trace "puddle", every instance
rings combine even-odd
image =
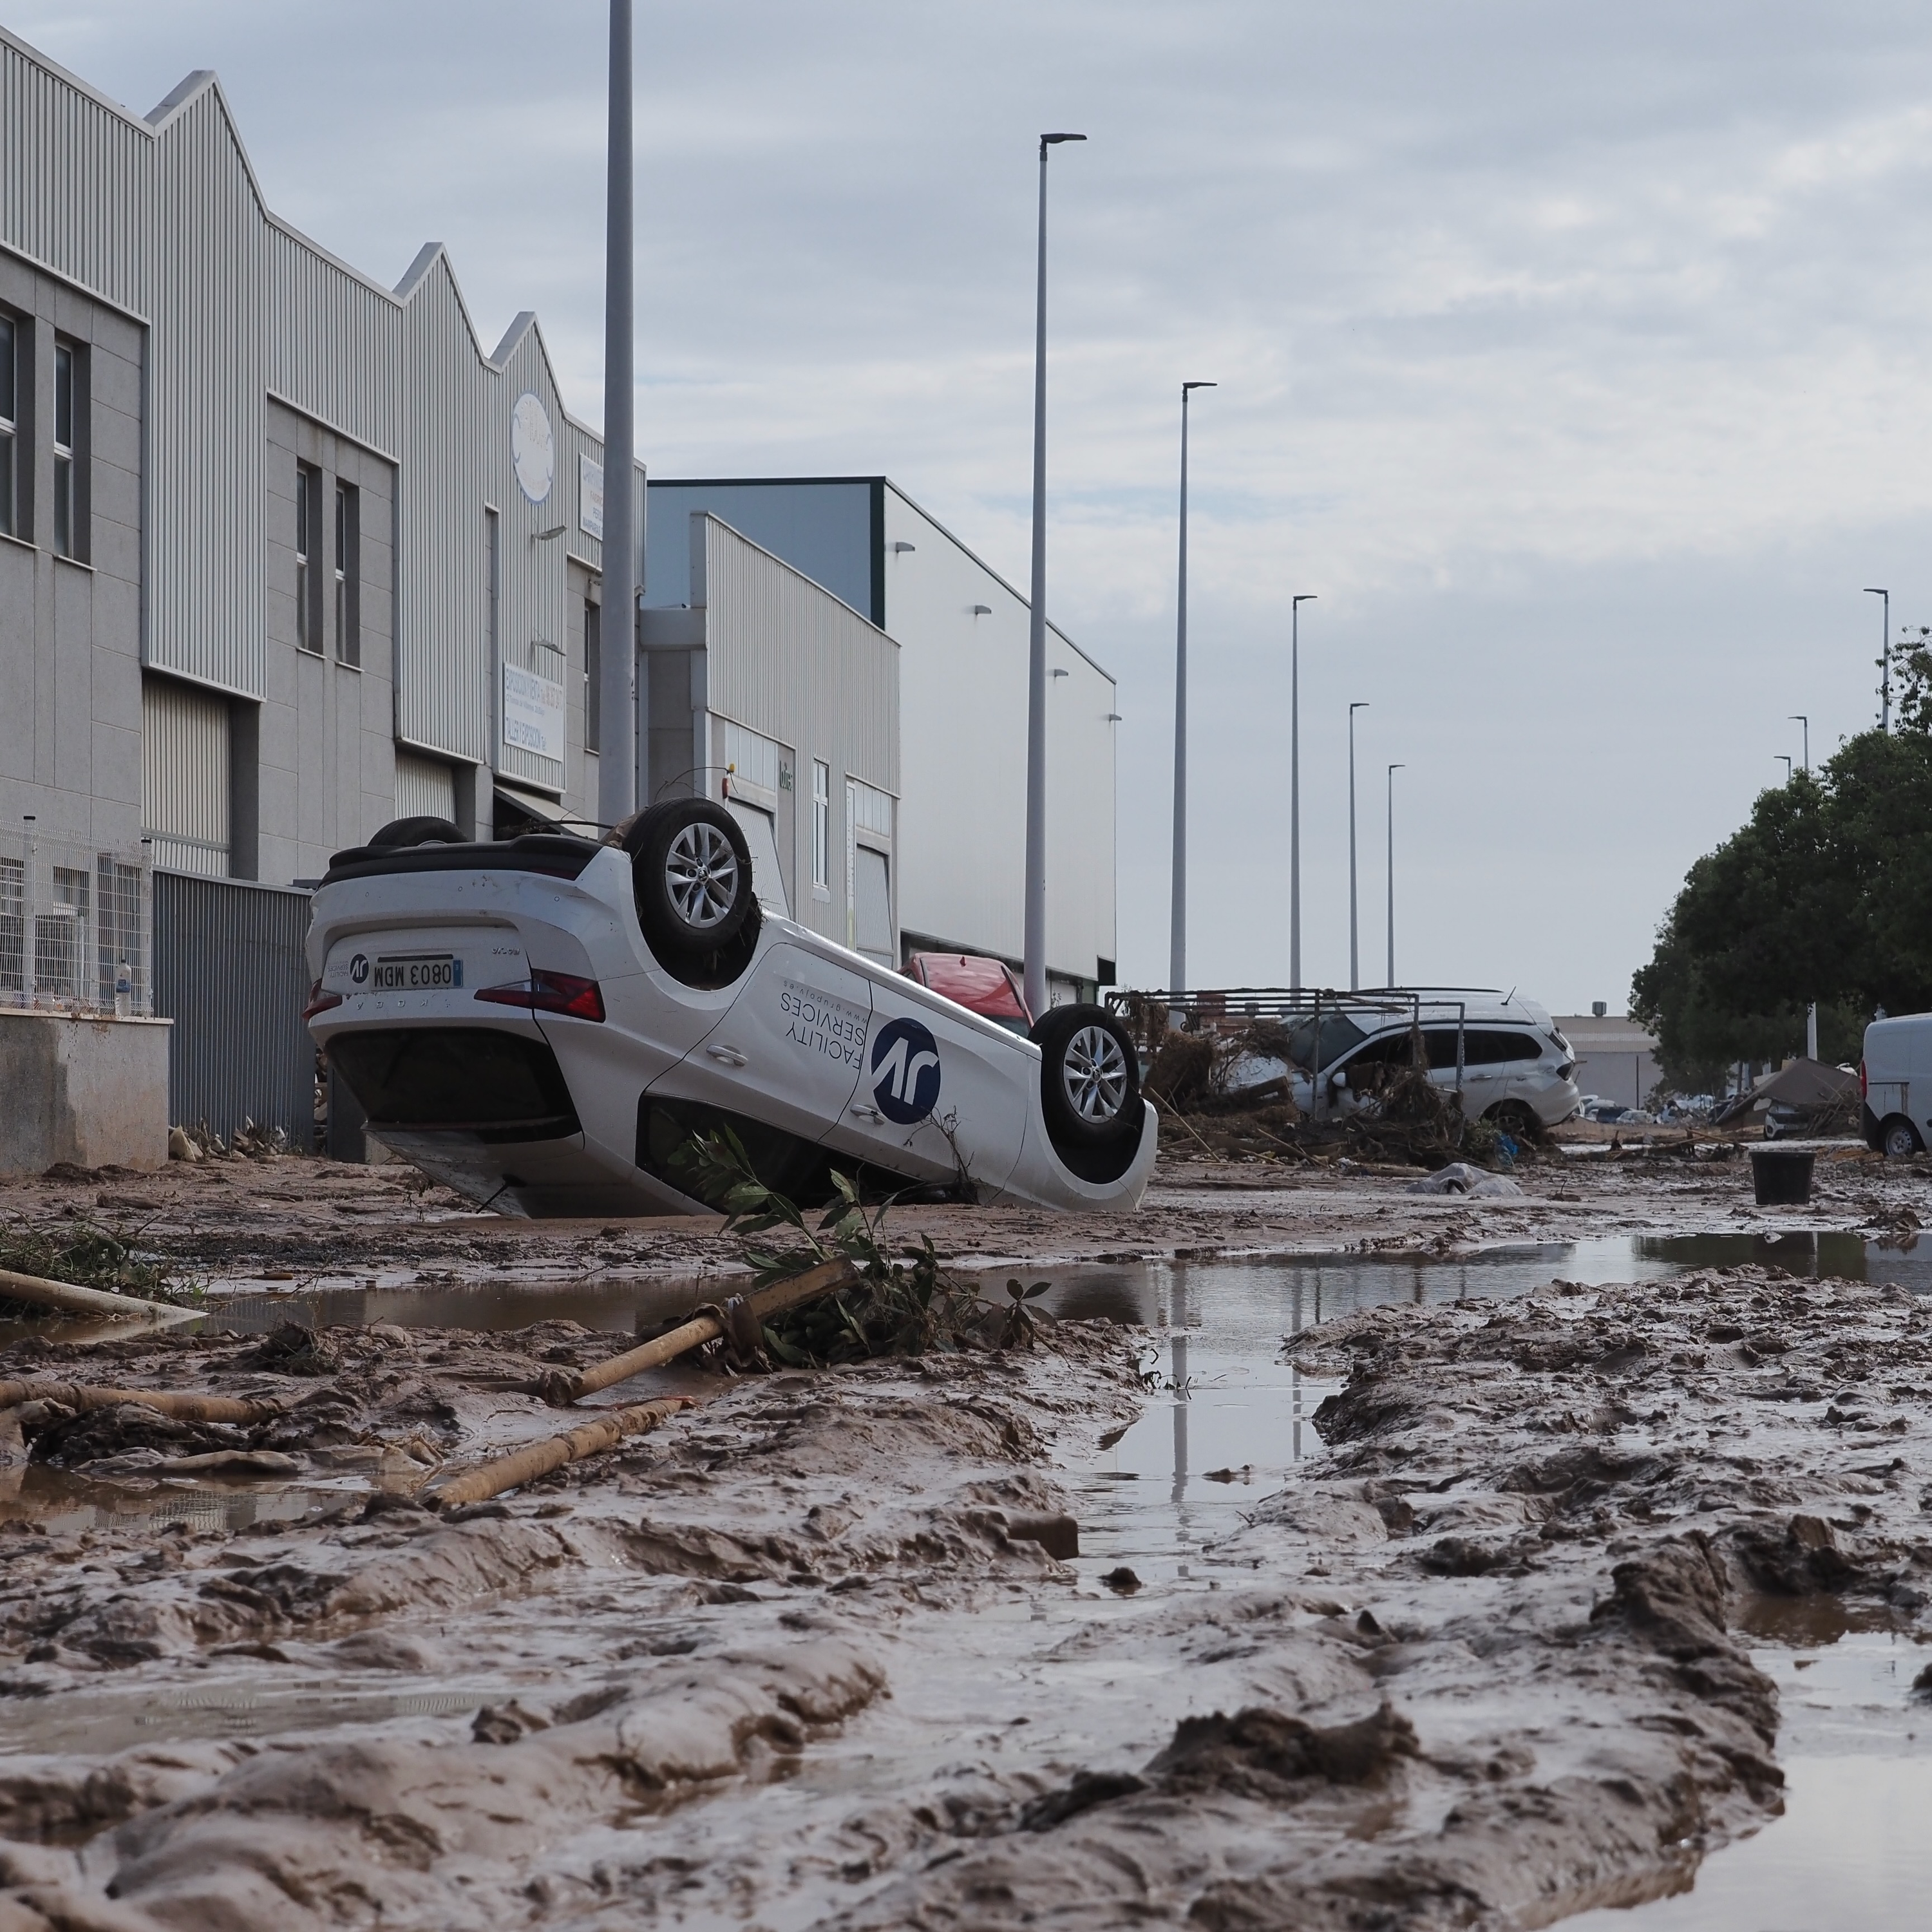
[[[1687,1892],[1630,1909],[1594,1911],[1564,1922],[1565,1932],[1922,1932],[1932,1894],[1932,1837],[1924,1828],[1932,1802],[1932,1708],[1910,1700],[1910,1685],[1932,1650],[1901,1635],[1850,1629],[1834,1642],[1753,1651],[1754,1660],[1779,1684],[1782,1719],[1778,1756],[1787,1778],[1785,1814],[1752,1836],[1706,1859]]]
[[[1285,1260],[1041,1268],[1058,1286],[1054,1306],[1061,1312],[1150,1322],[1167,1280],[1213,1278],[1221,1313],[1287,1307],[1282,1296],[1300,1287],[1315,1320],[1379,1300],[1450,1300],[1461,1295],[1504,1296],[1540,1287],[1558,1276],[1589,1284],[1658,1280],[1690,1268],[1754,1264],[1778,1267],[1797,1276],[1888,1282],[1932,1295],[1932,1249],[1888,1249],[1856,1233],[1804,1232],[1667,1236],[1622,1235],[1491,1249],[1470,1256],[1329,1255]],[[608,1334],[649,1334],[704,1297],[734,1292],[734,1280],[685,1279],[579,1282],[506,1282],[251,1291],[222,1295],[187,1333],[208,1324],[244,1333],[267,1332],[291,1318],[320,1327],[391,1323],[484,1332],[516,1330],[546,1320],[570,1320]],[[0,1346],[34,1334],[57,1339],[97,1339],[100,1325],[0,1321]],[[990,1270],[983,1279],[994,1299],[1010,1264]]]
[[[37,1463],[0,1468],[0,1522],[16,1519],[31,1522],[36,1532],[56,1535],[76,1535],[88,1531],[112,1529],[150,1535],[174,1523],[232,1534],[262,1524],[298,1522],[344,1504],[343,1490],[256,1482],[244,1486],[191,1478],[124,1479],[116,1482]]]

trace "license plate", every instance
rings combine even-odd
[[[416,955],[378,957],[373,968],[373,991],[460,989],[463,984],[462,960],[448,955]]]

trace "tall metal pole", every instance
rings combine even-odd
[[[636,784],[634,706],[637,561],[634,550],[634,310],[632,89],[632,18],[631,0],[610,0],[608,82],[605,381],[602,559],[603,624],[599,686],[600,715],[598,818],[606,826],[616,825],[634,809]]]
[[[1291,793],[1290,990],[1298,992],[1301,988],[1300,844],[1298,710],[1298,606],[1302,601],[1316,601],[1316,593],[1302,593],[1292,597],[1291,708]]]
[[[1396,986],[1395,957],[1395,900],[1394,878],[1393,808],[1393,779],[1395,772],[1406,767],[1398,762],[1388,766],[1388,794],[1387,812],[1388,842],[1387,863],[1388,887],[1387,923],[1387,987]]]
[[[1181,386],[1181,422],[1175,712],[1169,988],[1178,992],[1186,988],[1187,746],[1187,554],[1189,410],[1190,392],[1197,388],[1216,386],[1213,382],[1184,382]]]
[[[1037,1018],[1046,1012],[1046,798],[1047,664],[1046,641],[1046,385],[1047,163],[1049,147],[1063,142],[1085,140],[1084,134],[1046,134],[1040,136],[1037,259],[1036,366],[1023,950],[1024,994],[1029,1011]]]
[[[1788,722],[1799,722],[1802,728],[1802,769],[1808,777],[1810,771],[1808,749],[1808,716],[1803,714],[1790,714]]]
[[[1349,794],[1350,990],[1359,990],[1359,942],[1358,908],[1358,892],[1354,715],[1358,710],[1368,707],[1368,701],[1356,701],[1348,706]]]
[[[1880,596],[1882,600],[1882,654],[1879,664],[1882,671],[1880,694],[1882,699],[1881,730],[1889,733],[1890,698],[1888,589],[1865,586],[1864,593]]]

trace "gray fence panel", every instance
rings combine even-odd
[[[249,1119],[262,1128],[280,1127],[296,1147],[308,1151],[314,1142],[314,1048],[301,1016],[310,986],[304,949],[310,913],[307,892],[158,871],[153,878],[155,1011],[172,1019],[170,1077],[171,1120],[190,1126],[203,1121],[225,1139]]]

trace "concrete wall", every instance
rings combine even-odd
[[[236,704],[259,714],[259,809],[254,853],[238,838],[232,875],[278,883],[322,874],[332,851],[361,843],[393,816],[395,781],[393,715],[395,472],[394,465],[282,404],[268,404],[263,482],[265,505],[264,698],[258,707]],[[334,647],[332,613],[334,491],[339,480],[358,491],[356,662],[342,662]],[[295,527],[298,464],[308,466],[320,482],[320,550],[310,564],[316,577],[320,651],[298,644]]]
[[[1657,1042],[1640,1026],[1625,1018],[1586,1016],[1556,1016],[1554,1023],[1569,1041],[1577,1057],[1574,1081],[1582,1091],[1623,1106],[1642,1108],[1661,1077],[1654,1058]]]
[[[88,1168],[116,1166],[152,1171],[166,1162],[168,1149],[168,1045],[172,1023],[164,1020],[88,1019],[0,1009],[0,1175],[38,1174],[58,1161]]]
[[[136,854],[140,836],[142,404],[144,332],[136,322],[0,250],[0,302],[13,315],[23,349],[18,476],[21,500],[14,536],[0,536],[0,822],[16,830],[25,814],[37,814],[42,836]],[[53,373],[56,333],[85,346],[77,556],[56,556],[52,548]]]

